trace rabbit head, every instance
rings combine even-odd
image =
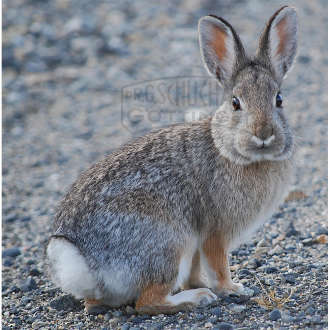
[[[223,156],[238,164],[247,164],[258,161],[267,160],[285,160],[291,157],[293,149],[293,137],[285,117],[281,89],[281,82],[292,65],[297,50],[297,17],[296,12],[293,8],[285,6],[281,8],[270,18],[260,38],[256,56],[248,57],[239,37],[231,25],[223,19],[212,15],[201,18],[199,22],[199,38],[202,58],[209,74],[215,77],[224,89],[224,102],[215,114],[212,121],[212,132],[215,144]]]

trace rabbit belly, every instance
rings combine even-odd
[[[62,288],[66,292],[71,294],[78,299],[89,297],[87,298],[100,299],[101,297],[101,293],[97,286],[97,282],[87,264],[85,259],[81,254],[78,248],[64,238],[52,238],[47,248],[47,255],[50,268],[51,276],[55,284]]]

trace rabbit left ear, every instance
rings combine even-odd
[[[226,86],[230,84],[233,73],[239,68],[239,62],[245,60],[245,53],[241,42],[237,34],[231,25],[223,19],[219,17],[209,15],[204,17],[199,20],[199,40],[202,58],[207,70],[210,75],[216,76],[222,86]]]
[[[295,9],[291,7],[285,6],[274,13],[268,22],[260,38],[259,45],[257,52],[257,58],[262,61],[270,62],[273,69],[278,80],[281,81],[289,70],[293,63],[296,54],[297,46],[297,15]]]

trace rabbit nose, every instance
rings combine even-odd
[[[252,141],[259,147],[268,147],[272,142],[275,138],[275,137],[273,133],[273,128],[270,126],[260,126],[255,129],[255,134],[252,138]]]
[[[272,136],[273,136],[273,127],[270,125],[259,125],[255,127],[254,131],[254,135],[259,139],[264,141],[268,139]]]

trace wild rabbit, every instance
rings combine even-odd
[[[199,38],[202,57],[208,72],[217,79],[224,89],[224,102],[212,118],[191,123],[174,125],[146,135],[127,145],[93,166],[79,177],[63,200],[55,217],[54,230],[47,248],[48,261],[53,281],[65,291],[79,298],[84,298],[87,311],[91,312],[98,305],[118,306],[134,303],[138,312],[152,314],[177,312],[216,299],[219,291],[242,292],[243,285],[232,282],[227,253],[268,218],[285,198],[293,171],[294,140],[289,125],[285,117],[280,89],[284,77],[294,61],[297,45],[297,15],[293,8],[285,6],[279,9],[269,20],[260,38],[258,50],[254,57],[247,56],[239,37],[231,25],[223,19],[212,15],[201,18],[199,22]]]

